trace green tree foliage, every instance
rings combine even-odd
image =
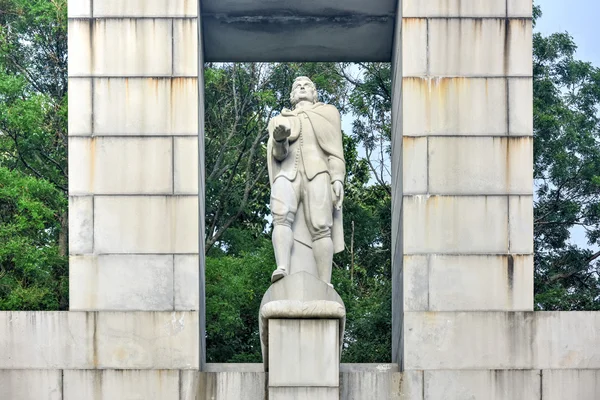
[[[47,181],[24,175],[20,172],[0,167],[0,310],[48,310],[67,309],[68,302],[67,260],[59,254],[58,246],[48,245],[57,242],[60,229],[59,213],[67,207],[63,193]]]
[[[600,162],[600,70],[589,63],[575,59],[576,46],[571,36],[566,33],[555,33],[547,37],[535,32],[534,39],[534,175],[536,182],[536,193],[534,214],[535,276],[535,301],[537,309],[548,310],[600,310]],[[588,247],[573,243],[572,236],[574,228],[584,231],[588,242]],[[536,8],[536,17],[541,16],[540,9]]]
[[[25,310],[63,310],[68,308],[67,225],[67,0],[0,0],[0,305],[0,309]]]

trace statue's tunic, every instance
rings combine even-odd
[[[317,103],[311,107],[293,111],[284,109],[280,115],[272,118],[269,124],[268,157],[269,176],[272,188],[271,205],[275,223],[292,224],[299,204],[302,203],[307,226],[313,241],[325,236],[331,236],[334,246],[334,252],[342,251],[344,247],[341,210],[334,210],[332,199],[332,183],[337,180],[343,183],[345,175],[345,164],[343,154],[340,114],[334,106],[321,103]],[[278,142],[273,139],[273,132],[280,118],[288,119],[292,133],[286,141]]]

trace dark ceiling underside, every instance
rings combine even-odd
[[[391,57],[396,8],[397,1],[393,0],[251,0],[201,0],[202,23],[205,61],[247,61],[281,62],[290,61],[390,61]]]

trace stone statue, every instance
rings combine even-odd
[[[280,114],[271,119],[268,126],[269,136],[267,149],[268,167],[271,186],[271,196],[270,205],[273,216],[273,231],[272,238],[277,266],[270,280],[275,282],[291,273],[290,268],[294,262],[298,265],[313,263],[319,279],[330,285],[333,254],[344,250],[342,219],[342,204],[344,193],[345,164],[343,150],[340,115],[334,106],[318,102],[317,90],[313,82],[307,77],[300,76],[294,80],[290,97],[293,110],[283,109]],[[310,252],[300,253],[304,246],[312,251],[313,260],[308,260]]]

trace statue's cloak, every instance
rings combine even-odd
[[[322,150],[327,154],[344,162],[342,135],[341,132],[341,121],[339,112],[335,106],[322,103],[316,103],[312,107],[294,111],[287,109],[282,109],[281,116],[286,117],[295,117],[302,113],[307,116],[311,124],[318,143]],[[335,253],[343,251],[344,247],[343,225],[342,210],[336,210],[334,207],[333,212],[332,241]],[[312,247],[312,241],[305,222],[301,207],[299,207],[293,227],[294,235],[294,239],[304,244],[309,247]],[[269,138],[267,144],[267,164],[271,186],[275,178],[274,174],[276,161],[273,155],[273,126],[269,123]],[[288,139],[290,142],[294,142],[298,137],[300,133],[300,129],[292,129],[292,133]],[[335,198],[332,192],[332,198]]]

